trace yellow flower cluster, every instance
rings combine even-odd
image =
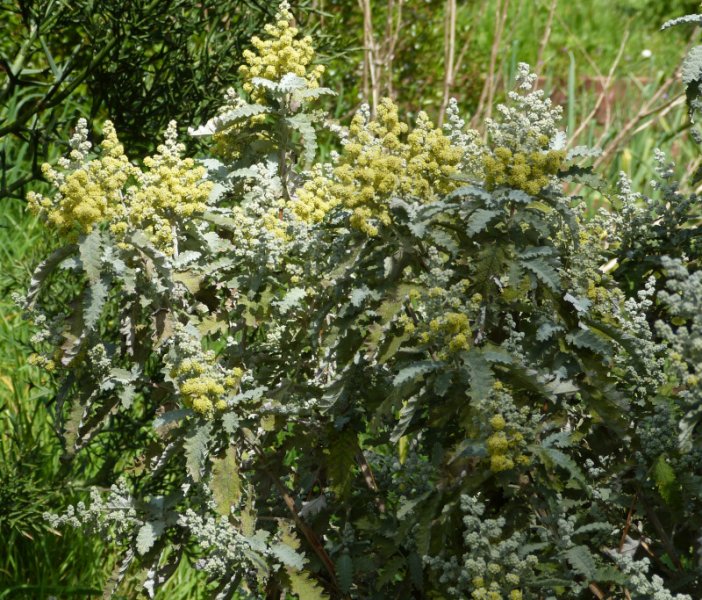
[[[177,143],[177,133],[175,121],[170,123],[166,132],[165,143],[159,146],[157,155],[145,158],[144,163],[148,170],[143,172],[129,161],[110,121],[106,121],[103,127],[104,136],[100,157],[81,164],[84,154],[75,150],[70,155],[74,162],[64,161],[68,172],[60,173],[47,164],[42,167],[45,176],[58,190],[52,199],[33,193],[28,194],[29,207],[35,212],[46,215],[48,221],[63,233],[78,230],[86,234],[101,223],[107,223],[114,234],[120,237],[135,229],[144,230],[159,249],[168,254],[173,252],[175,222],[204,212],[212,184],[202,180],[207,170],[195,166],[193,159],[179,157],[185,146]]]
[[[334,205],[341,204],[352,211],[350,222],[353,227],[371,236],[379,235],[378,225],[390,225],[389,201],[394,196],[417,198],[424,202],[435,200],[437,196],[455,188],[458,184],[448,178],[454,173],[463,153],[462,149],[452,144],[449,138],[433,126],[425,113],[420,113],[414,130],[408,134],[409,128],[407,124],[400,122],[396,105],[389,99],[384,99],[378,107],[376,120],[369,120],[365,111],[359,111],[350,124],[349,137],[331,179],[318,173],[298,191],[297,201],[293,203],[293,210],[300,219],[309,222],[319,221]]]
[[[523,435],[517,431],[506,431],[507,427],[507,422],[501,414],[496,414],[489,421],[490,425],[493,430],[493,434],[487,439],[486,444],[488,454],[490,458],[490,471],[497,473],[514,468],[516,459],[517,464],[524,465],[529,464],[529,458],[518,451],[519,446],[523,444]],[[496,382],[495,386],[496,390],[502,389],[502,383]]]
[[[429,324],[430,331],[442,337],[442,340],[448,340],[447,345],[449,352],[454,353],[470,349],[470,341],[472,336],[472,332],[468,316],[462,313],[450,312],[437,319],[432,319]],[[431,341],[432,335],[428,333],[424,336],[423,341]]]
[[[37,213],[45,213],[49,222],[64,233],[77,228],[86,233],[90,232],[97,223],[121,219],[126,211],[123,188],[128,179],[135,176],[139,170],[129,162],[111,121],[106,121],[103,127],[104,138],[101,144],[102,152],[100,158],[92,160],[64,175],[59,173],[48,164],[42,165],[42,171],[46,179],[57,187],[57,193],[53,199],[30,192],[27,198],[30,209]]]
[[[297,198],[293,203],[293,210],[296,216],[301,220],[307,223],[313,223],[321,221],[324,217],[334,206],[339,202],[329,194],[330,181],[323,173],[320,165],[314,165],[310,179],[297,192]]]
[[[471,600],[522,600],[523,596],[522,591],[516,588],[511,590],[506,597],[501,593],[499,583],[494,582],[487,586],[483,577],[476,577],[471,580],[474,588],[471,594]],[[518,575],[509,572],[504,578],[511,585],[518,585],[520,579]],[[490,562],[487,566],[489,572],[499,573],[501,569],[500,565]]]
[[[144,164],[149,170],[138,177],[140,185],[129,188],[127,196],[129,208],[127,217],[130,224],[146,232],[155,246],[170,255],[174,248],[174,223],[206,211],[206,202],[212,187],[211,183],[203,180],[207,170],[203,167],[196,167],[193,159],[180,157],[185,146],[177,143],[177,134],[175,122],[171,122],[166,132],[165,142],[157,148],[157,154],[144,160]],[[114,233],[123,234],[127,229],[127,223],[115,223],[111,228]]]
[[[226,409],[228,405],[224,398],[228,393],[237,392],[243,372],[238,366],[225,373],[216,370],[213,356],[206,355],[200,358],[187,358],[171,371],[171,376],[179,379],[178,389],[183,399],[184,405],[200,415],[211,416],[215,409],[221,411]]]
[[[29,365],[40,367],[50,373],[56,371],[56,364],[54,360],[42,355],[34,353],[29,356],[27,361]]]
[[[503,185],[522,190],[531,195],[535,195],[549,183],[551,177],[557,173],[562,168],[567,153],[563,150],[547,150],[548,138],[542,134],[537,141],[542,150],[523,151],[513,150],[503,146],[498,147],[491,153],[486,153],[483,158],[483,164],[485,175],[485,185],[489,191]]]
[[[243,88],[248,93],[252,94],[254,100],[258,101],[263,98],[258,97],[251,80],[257,76],[271,80],[279,80],[285,74],[292,73],[307,80],[310,87],[318,87],[320,79],[324,71],[324,67],[320,65],[310,66],[315,55],[311,37],[306,36],[298,40],[298,29],[291,25],[293,18],[288,2],[281,3],[275,18],[275,24],[268,24],[263,28],[270,38],[264,40],[255,36],[250,40],[256,51],[245,50],[243,54],[247,64],[240,67],[239,72],[244,80]]]

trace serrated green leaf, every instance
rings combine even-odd
[[[212,424],[209,420],[195,426],[187,437],[183,445],[186,456],[186,468],[188,473],[195,482],[200,482],[208,451],[208,445],[210,440]]]
[[[254,492],[252,486],[249,486],[247,490],[247,495],[246,504],[239,514],[239,518],[241,525],[241,531],[244,536],[251,537],[256,533],[257,514],[255,510],[253,502]]]
[[[316,132],[310,120],[309,116],[302,113],[290,117],[286,120],[289,126],[300,134],[302,140],[304,151],[304,157],[306,165],[311,165],[315,157],[317,149],[317,137]]]
[[[472,212],[466,224],[466,231],[471,238],[486,229],[492,220],[499,216],[500,212],[496,210],[480,208]]]
[[[560,450],[551,447],[535,446],[530,447],[534,453],[538,455],[547,466],[555,465],[566,470],[575,481],[579,483],[584,490],[588,490],[588,485],[586,477],[578,465],[566,454]]]
[[[667,461],[665,455],[661,454],[657,459],[653,466],[653,478],[659,493],[665,502],[669,505],[675,504],[679,494],[679,485],[675,471]]]
[[[349,428],[331,437],[331,445],[327,462],[327,470],[332,483],[332,489],[339,497],[345,497],[350,489],[351,483],[355,475],[356,457],[359,450],[358,443],[357,434]]]
[[[381,589],[384,586],[393,580],[397,575],[403,572],[406,566],[406,558],[396,555],[382,563],[380,575],[379,574],[376,586]]]
[[[611,345],[608,340],[598,335],[591,329],[583,329],[570,333],[566,336],[567,341],[579,348],[586,348],[604,357],[608,357],[612,355],[612,350]]]
[[[236,432],[239,426],[239,419],[237,415],[233,412],[225,413],[226,414],[222,417],[222,421],[223,429],[232,436]]]
[[[524,268],[534,274],[539,281],[556,293],[560,288],[560,278],[554,266],[540,258],[533,258],[533,259],[521,261],[521,263]]]
[[[97,283],[100,279],[102,267],[102,250],[103,242],[101,232],[96,228],[79,243],[79,253],[83,269],[91,284]]]
[[[173,281],[182,283],[191,294],[194,294],[198,292],[205,277],[201,274],[190,271],[181,271],[173,274]]]
[[[318,98],[323,95],[327,95],[336,96],[337,94],[334,90],[324,87],[320,87],[316,88],[309,88],[302,90],[296,91],[294,98],[302,100],[313,100]]]
[[[140,528],[137,534],[136,541],[136,548],[139,554],[144,555],[152,548],[157,539],[161,536],[165,529],[165,522],[162,520],[157,520],[145,523]]]
[[[688,52],[683,61],[681,72],[682,76],[682,80],[686,87],[694,83],[702,80],[702,46],[695,46]]]
[[[134,399],[136,396],[136,391],[135,386],[131,383],[127,383],[123,385],[122,389],[119,394],[119,399],[121,404],[123,408],[128,409],[132,406]]]
[[[88,331],[93,330],[99,321],[108,296],[108,286],[106,278],[101,278],[96,281],[91,282],[86,292],[84,300],[84,325]]]
[[[288,568],[287,573],[290,580],[291,588],[292,593],[296,595],[299,600],[329,600],[329,596],[325,593],[323,589],[312,577],[309,573],[302,571],[298,571]]]
[[[68,455],[74,454],[76,444],[78,440],[80,427],[83,421],[84,413],[85,413],[84,408],[80,403],[76,401],[71,406],[68,417],[63,426],[63,434]]]
[[[466,369],[469,375],[470,385],[468,392],[470,396],[474,401],[479,402],[485,400],[491,392],[494,381],[494,376],[490,364],[483,355],[481,351],[472,347],[465,357],[465,361]]]
[[[276,303],[281,313],[285,314],[292,309],[300,305],[303,299],[306,297],[307,293],[305,289],[296,287],[288,290],[284,298]]]
[[[298,571],[303,570],[305,560],[303,555],[299,553],[292,547],[284,543],[277,543],[270,546],[270,550],[275,557],[284,565]]]
[[[153,428],[158,429],[162,427],[182,421],[186,417],[191,416],[194,412],[190,409],[179,409],[167,412],[166,412],[156,417],[153,422]]]
[[[584,525],[579,527],[574,531],[573,535],[584,534],[588,534],[596,532],[604,532],[611,533],[613,529],[612,524],[604,522],[596,522],[592,523],[588,523]]]
[[[564,555],[566,559],[576,572],[585,577],[587,581],[591,581],[596,577],[597,571],[596,563],[589,549],[585,546],[579,545],[580,546],[575,546],[565,551]]]
[[[540,325],[536,333],[536,339],[541,342],[545,342],[549,340],[555,334],[563,331],[563,327],[557,324],[549,322],[545,322]]]
[[[397,444],[404,435],[420,405],[419,401],[419,397],[415,395],[404,402],[399,414],[398,421],[390,436],[390,441]]]
[[[424,377],[425,375],[434,371],[441,367],[444,363],[437,361],[419,361],[411,365],[400,370],[395,377],[392,384],[397,387],[405,383]]]
[[[218,458],[213,460],[212,475],[209,484],[218,513],[228,517],[232,507],[240,501],[242,493],[236,450],[233,446],[229,446],[223,458]]]
[[[424,579],[423,564],[419,555],[415,552],[411,552],[407,558],[407,563],[411,581],[413,585],[417,590],[422,591],[424,588]]]
[[[196,137],[209,136],[226,129],[234,123],[257,115],[270,113],[270,108],[259,104],[245,104],[209,120],[206,124],[195,129],[189,128],[188,131],[189,135]]]

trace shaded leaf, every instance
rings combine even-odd
[[[597,571],[595,560],[589,550],[586,546],[578,545],[580,546],[575,546],[565,551],[564,555],[566,559],[576,572],[585,577],[589,581],[593,580],[596,577]]]
[[[350,591],[353,581],[353,562],[349,553],[345,551],[339,557],[336,562],[336,568],[338,581],[340,590],[344,593],[348,593]]]

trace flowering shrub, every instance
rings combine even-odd
[[[51,198],[31,197],[32,205],[65,236],[65,243],[38,266],[24,305],[41,328],[36,340],[47,350],[34,361],[52,366],[61,385],[60,412],[69,456],[78,452],[117,416],[147,423],[106,496],[94,491],[90,502],[47,517],[52,523],[96,530],[124,545],[124,556],[106,590],[112,594],[128,572],[139,572],[151,596],[187,554],[212,582],[211,597],[297,598],[454,598],[528,600],[552,598],[628,597],[683,600],[701,585],[697,556],[701,497],[698,450],[679,446],[675,426],[687,397],[699,399],[689,368],[697,361],[699,278],[686,282],[681,263],[663,263],[671,276],[663,301],[679,321],[653,329],[648,322],[656,284],[639,278],[633,294],[623,292],[608,264],[627,244],[635,202],[587,221],[581,199],[568,196],[562,184],[583,172],[569,162],[584,150],[566,151],[557,108],[534,86],[535,76],[522,64],[511,102],[487,128],[486,141],[465,127],[453,103],[442,131],[421,113],[412,128],[387,99],[372,120],[363,107],[347,131],[328,121],[318,103],[325,94],[308,38],[300,38],[285,4],[246,58],[244,95],[229,90],[221,113],[190,133],[212,138],[213,156],[196,163],[181,157],[174,124],[144,171],[127,160],[109,126],[100,158],[91,158],[83,123],[60,172],[46,169],[57,193]],[[57,286],[56,270],[65,270],[80,292],[53,313],[42,300]],[[315,162],[318,128],[339,132],[343,149],[326,164]]]

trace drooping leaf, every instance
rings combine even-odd
[[[159,429],[166,426],[180,422],[185,418],[193,414],[192,409],[178,409],[166,412],[156,417],[153,422],[153,429]]]
[[[405,401],[400,411],[397,423],[391,434],[390,438],[391,442],[396,443],[403,437],[420,405],[420,397],[415,395]]]
[[[581,329],[566,336],[567,340],[578,348],[586,348],[604,357],[608,357],[612,355],[611,345],[609,343],[605,338],[598,335],[591,329]]]
[[[332,436],[327,464],[327,468],[334,492],[341,497],[345,497],[349,491],[352,480],[355,475],[356,457],[359,450],[358,445],[358,441],[356,433],[350,429],[346,429]]]
[[[269,113],[271,109],[261,104],[245,104],[209,120],[206,124],[195,129],[191,128],[188,129],[188,134],[194,137],[210,136],[225,129],[234,123],[257,115]]]
[[[26,307],[31,308],[34,306],[42,285],[48,276],[64,261],[74,254],[78,246],[74,244],[70,244],[62,247],[54,251],[50,256],[40,263],[34,271],[31,279],[26,297]]]
[[[684,16],[678,17],[667,21],[661,26],[661,30],[667,29],[671,27],[683,24],[702,24],[702,15],[698,14],[690,14]]]
[[[340,590],[344,593],[348,593],[351,589],[353,582],[353,562],[349,553],[345,551],[340,555],[335,564],[339,586]]]
[[[97,283],[100,278],[102,269],[102,252],[103,242],[102,235],[99,229],[95,227],[79,244],[79,253],[83,269],[91,285]]]
[[[548,466],[554,465],[565,469],[569,474],[584,490],[588,489],[587,479],[582,471],[575,461],[562,451],[552,447],[535,446],[537,447],[532,447],[532,451],[540,457],[544,463]]]

